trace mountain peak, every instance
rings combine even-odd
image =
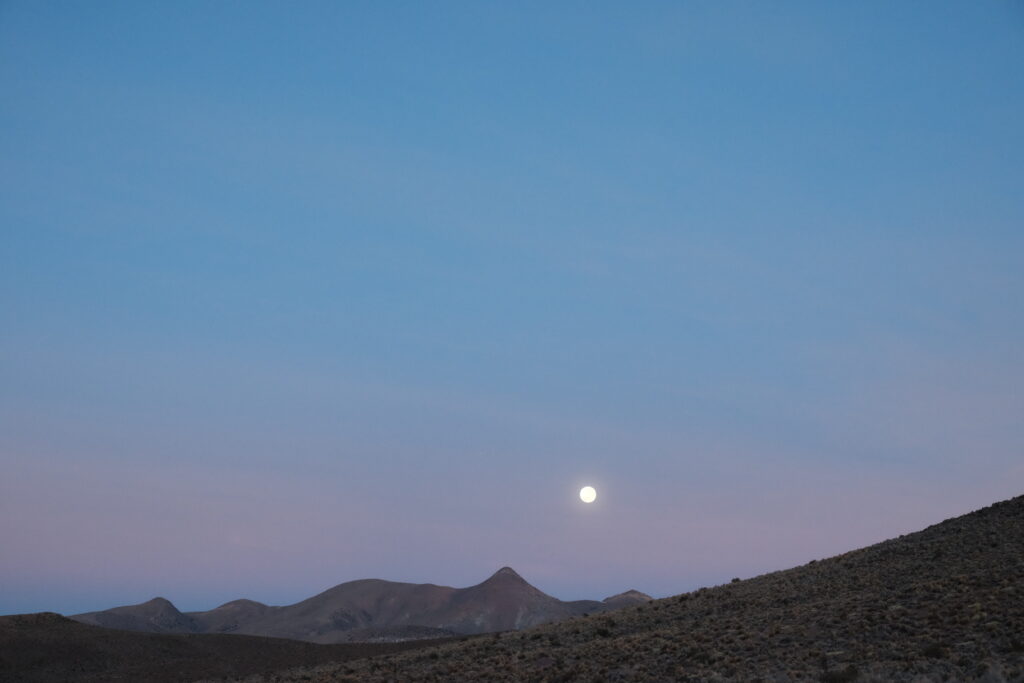
[[[247,599],[237,599],[223,604],[215,609],[234,608],[267,608],[266,604],[260,602]]]
[[[628,590],[605,599],[605,601],[611,600],[617,598],[627,598],[625,597],[640,599],[646,601],[650,601],[654,599],[652,597],[640,591],[633,589]]]
[[[605,598],[602,602],[610,605],[623,606],[630,604],[637,604],[652,601],[652,597],[644,593],[631,588],[630,590]]]
[[[153,598],[145,603],[143,603],[144,606],[165,607],[169,606],[174,607],[173,603],[172,603],[167,599],[159,596]]]
[[[174,604],[165,598],[161,597],[156,597],[144,603],[117,608],[126,611],[131,611],[148,614],[181,614]]]
[[[492,575],[487,581],[502,580],[515,580],[526,583],[525,581],[515,570],[508,566],[504,566]]]

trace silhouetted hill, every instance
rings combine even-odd
[[[650,596],[637,590],[629,590],[624,592],[604,599],[602,602],[606,605],[615,609],[623,607],[632,606],[649,602],[654,599]]]
[[[165,633],[232,633],[296,639],[320,643],[350,642],[359,636],[375,641],[442,637],[457,634],[473,634],[523,628],[586,613],[602,612],[649,600],[649,596],[632,591],[604,600],[563,602],[533,587],[511,568],[505,566],[479,585],[459,589],[431,584],[417,584],[368,579],[346,582],[293,605],[276,607],[248,600],[235,600],[209,611],[181,613],[168,601],[158,598],[142,604],[76,615],[71,618],[84,623],[129,630]]]
[[[182,613],[169,601],[164,598],[158,597],[142,604],[118,607],[103,611],[78,615],[72,618],[78,621],[108,628],[155,633],[194,633],[203,630],[192,618]]]
[[[248,623],[260,619],[276,608],[251,600],[239,599],[224,604],[212,610],[201,612],[189,613],[189,618],[196,624],[198,631],[212,633],[229,633],[237,631],[240,623]],[[87,615],[77,615],[76,619]]]
[[[0,682],[71,681],[75,682],[140,681],[161,683],[264,673],[290,667],[342,661],[423,646],[435,640],[403,643],[319,645],[291,640],[216,634],[163,634],[117,630],[83,624],[52,613],[0,616]]]
[[[283,673],[278,680],[345,681],[529,681],[735,680],[904,681],[1024,681],[1024,495],[874,546],[797,567],[620,610],[391,656]]]

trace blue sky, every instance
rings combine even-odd
[[[165,595],[184,609],[207,608],[240,596],[284,604],[343,581],[367,576],[468,586],[506,564],[558,598],[601,597],[633,587],[660,596],[784,567],[891,537],[1024,491],[1024,304],[1024,39],[1021,3],[441,3],[7,2],[0,4],[0,441],[0,612],[83,611]],[[598,487],[598,503],[584,508],[574,494],[585,483]]]

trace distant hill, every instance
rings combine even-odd
[[[160,596],[147,602],[136,605],[118,607],[103,611],[78,615],[69,617],[77,621],[107,628],[154,633],[196,633],[204,630],[193,618],[182,613],[169,601]]]
[[[713,680],[766,681],[983,681],[995,683],[1024,681],[1024,500],[1021,496],[892,540],[797,567],[620,610],[544,625],[525,632],[512,632],[336,666],[330,665],[279,673],[279,681],[463,681],[594,680],[617,681]]]
[[[601,601],[561,601],[532,586],[510,567],[504,567],[479,585],[460,589],[430,584],[417,584],[368,579],[346,582],[296,604],[276,607],[249,600],[235,600],[208,611],[181,613],[165,598],[155,598],[145,603],[71,616],[75,621],[109,628],[158,633],[231,633],[295,639],[319,643],[350,642],[356,640],[380,641],[443,637],[520,629],[584,614],[604,612],[650,601],[651,597],[637,591],[628,591]]]

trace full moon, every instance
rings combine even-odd
[[[596,498],[596,491],[593,487],[589,486],[585,486],[580,490],[579,495],[581,500],[586,503],[592,503]]]

